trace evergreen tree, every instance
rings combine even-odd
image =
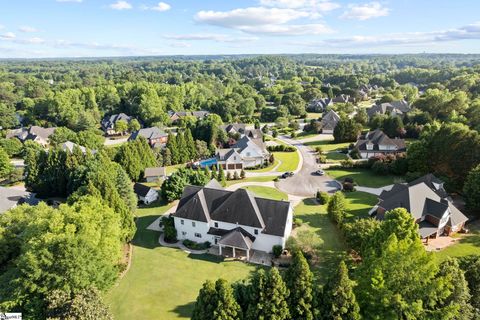
[[[325,319],[346,320],[353,320],[360,319],[359,309],[354,292],[353,293],[354,282],[350,280],[347,267],[344,261],[341,261],[336,272],[329,281],[326,286],[323,293],[324,301],[321,307],[321,312]]]
[[[215,284],[216,296],[216,307],[213,313],[213,317],[204,319],[221,320],[232,320],[241,319],[241,310],[239,304],[235,300],[232,287],[226,280],[222,279],[218,279]]]
[[[469,172],[466,178],[465,183],[463,189],[465,197],[466,202],[466,206],[474,212],[480,213],[480,164],[479,164]]]
[[[172,133],[169,133],[168,136],[168,140],[166,146],[166,148],[170,150],[171,156],[171,163],[172,165],[180,163],[181,160],[180,157],[179,151],[177,145],[177,141],[175,137]]]
[[[285,281],[290,294],[288,300],[287,300],[290,307],[290,314],[293,319],[303,320],[309,320],[313,319],[312,308],[313,290],[312,285],[313,279],[313,275],[306,260],[301,251],[295,250],[292,258],[292,262],[287,271]]]
[[[334,195],[330,197],[328,204],[327,211],[329,216],[332,220],[333,221],[339,225],[342,225],[344,217],[345,217],[346,213],[346,202],[345,197],[341,191],[337,191]]]
[[[176,138],[177,147],[179,156],[179,163],[184,163],[190,161],[189,157],[190,155],[189,150],[186,144],[185,137],[183,132],[178,132]]]
[[[190,160],[194,160],[198,159],[198,155],[195,142],[194,141],[191,131],[188,127],[184,132],[186,147],[189,155],[188,159]]]
[[[195,320],[213,319],[213,314],[217,304],[217,295],[215,285],[211,280],[207,280],[203,285],[199,292],[195,304],[191,319]]]
[[[170,149],[167,147],[161,152],[163,152],[162,156],[163,158],[163,166],[168,166],[172,165],[172,157]]]
[[[226,178],[223,167],[222,165],[219,165],[218,179],[220,183],[223,186],[221,187],[225,187],[226,185]]]
[[[250,302],[245,319],[249,320],[266,319],[274,319],[279,320],[290,319],[290,316],[287,302],[288,294],[288,290],[277,269],[273,267],[266,274],[264,270],[257,271],[252,280],[250,299]]]
[[[460,261],[460,265],[462,269],[465,273],[465,277],[468,283],[469,289],[471,296],[470,303],[475,309],[476,314],[480,314],[480,255],[473,255],[471,256],[463,257]]]
[[[0,148],[0,178],[4,178],[8,175],[13,171],[13,167],[11,163],[8,155],[6,151],[1,147]]]
[[[217,167],[218,166],[214,165],[212,166],[211,175],[211,179],[216,179],[218,181]]]
[[[233,178],[233,180],[239,180],[239,176],[237,171],[234,171]]]

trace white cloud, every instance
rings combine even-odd
[[[45,42],[45,40],[41,38],[37,37],[32,37],[34,38],[25,39],[26,43],[35,44],[40,44]]]
[[[5,26],[1,25],[0,26],[0,30],[5,28]]]
[[[168,4],[164,2],[159,2],[156,6],[149,8],[152,10],[161,12],[170,10],[171,8],[172,7]]]
[[[0,35],[0,39],[7,40],[11,40],[16,38],[16,35],[12,32],[7,32],[5,33]]]
[[[64,3],[68,2],[79,3],[80,3],[84,0],[56,0],[56,2]]]
[[[341,15],[341,18],[348,19],[361,20],[361,21],[370,19],[389,15],[390,9],[385,7],[379,2],[372,2],[364,4],[353,4],[349,5],[347,10]]]
[[[38,32],[39,30],[33,27],[29,26],[21,26],[20,28],[19,26],[19,31],[26,33],[31,33]]]
[[[260,0],[260,4],[267,7],[286,8],[297,9],[304,8],[317,9],[321,11],[330,11],[339,8],[340,6],[339,4],[326,0]]]
[[[126,1],[120,0],[116,2],[109,5],[111,6],[108,6],[112,9],[117,10],[127,10],[132,9],[132,5]]]
[[[227,42],[248,42],[255,41],[259,39],[258,37],[238,37],[225,34],[218,34],[198,33],[193,34],[171,35],[164,35],[163,37],[167,39],[185,41],[206,41]]]
[[[328,34],[333,33],[333,30],[323,24],[308,24],[298,25],[285,24],[281,25],[265,25],[253,27],[245,27],[240,30],[247,32],[269,35],[291,36],[308,35],[313,35]]]
[[[191,47],[191,44],[184,42],[173,42],[175,43],[171,43],[170,46],[176,48],[186,48]]]
[[[480,40],[480,21],[472,24],[453,29],[429,32],[399,33],[387,34],[372,36],[367,36],[357,35],[352,37],[328,39],[321,41],[306,42],[300,43],[292,43],[295,45],[302,45],[308,47],[322,47],[345,48],[372,47],[370,48],[389,46],[403,46],[422,45],[420,46],[430,45],[435,43],[460,41],[465,40]]]

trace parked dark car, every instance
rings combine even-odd
[[[291,177],[295,174],[292,172],[287,172],[283,173],[281,177],[284,179],[290,177]]]

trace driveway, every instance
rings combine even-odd
[[[317,191],[323,191],[332,193],[338,190],[339,186],[337,182],[326,175],[320,176],[315,175],[314,172],[320,168],[316,161],[315,152],[310,147],[306,146],[300,141],[292,139],[286,136],[281,136],[280,139],[296,147],[299,151],[303,159],[301,169],[297,171],[293,177],[282,179],[276,183],[276,187],[280,190],[289,194],[306,197],[313,197]]]

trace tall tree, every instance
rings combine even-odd
[[[343,223],[344,218],[346,214],[346,202],[345,197],[341,191],[337,191],[334,195],[330,197],[327,208],[327,212],[329,216],[333,221],[339,225]]]
[[[1,147],[0,148],[0,178],[4,178],[10,174],[13,171],[13,167],[11,163],[8,155],[6,151]]]
[[[347,320],[355,320],[360,319],[360,309],[353,291],[354,283],[349,277],[347,267],[344,261],[341,261],[335,274],[331,278],[324,289],[323,294],[324,300],[321,312],[323,315],[324,319]]]
[[[217,304],[217,294],[215,286],[215,283],[208,279],[203,285],[198,294],[192,314],[191,320],[200,320],[209,319],[213,318],[213,314],[216,308]]]
[[[172,133],[169,133],[168,136],[168,140],[166,146],[166,148],[170,150],[171,156],[171,162],[172,164],[176,164],[180,163],[181,159],[180,158],[180,153],[177,145],[177,141],[175,137]]]
[[[290,308],[290,314],[293,319],[304,320],[309,320],[313,319],[312,307],[313,293],[313,274],[311,271],[307,261],[300,250],[295,250],[293,254],[292,261],[286,273],[285,280],[286,285],[290,293],[289,297],[287,301]]]
[[[190,129],[186,127],[184,135],[185,137],[185,142],[188,153],[188,160],[196,160],[198,157],[198,155],[195,142],[194,142],[192,134]]]
[[[188,161],[190,155],[188,147],[186,143],[185,137],[183,132],[178,132],[176,138],[177,142],[177,146],[179,157],[179,163],[184,163]]]
[[[466,205],[472,212],[476,212],[480,214],[480,164],[473,169],[468,173],[463,189],[464,195],[465,195]]]
[[[215,284],[216,296],[216,307],[213,313],[213,317],[207,319],[218,320],[234,320],[241,319],[241,310],[239,305],[235,300],[232,287],[226,280],[222,279],[218,279]]]

